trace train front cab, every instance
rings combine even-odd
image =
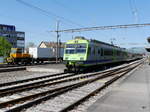
[[[82,66],[84,65],[84,60],[85,62],[87,58],[88,46],[88,40],[84,40],[77,39],[73,40],[72,40],[66,43],[65,48],[63,60],[64,60],[67,68],[67,71],[73,71],[77,72],[75,71],[80,71]]]

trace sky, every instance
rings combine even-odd
[[[60,30],[65,29],[69,29],[100,26],[121,25],[125,24],[146,23],[150,23],[150,17],[149,8],[150,0],[20,0],[30,4],[39,8],[37,8],[22,4],[19,0],[0,0],[1,7],[0,8],[0,24],[15,25],[18,31],[24,31],[26,35],[25,39],[26,43],[33,42],[37,45],[39,45],[41,41],[56,41],[56,34],[50,31],[56,30],[56,22],[58,21],[60,22],[59,27]],[[114,44],[119,46],[128,48],[131,47],[144,47],[148,45],[146,38],[150,36],[150,26],[146,26],[148,27],[124,29],[103,30],[83,32],[71,33],[60,33],[60,38],[62,42],[66,42],[66,41],[71,39],[76,36],[83,36],[89,39],[94,39],[110,43],[112,39]]]

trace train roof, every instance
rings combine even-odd
[[[101,44],[106,45],[117,48],[124,50],[127,50],[124,48],[122,48],[118,46],[116,46],[112,44],[106,43],[98,40],[92,39],[85,39],[87,38],[80,36],[75,37],[73,40],[71,40],[66,43],[69,43],[75,40],[81,40],[83,42],[84,39],[84,42],[89,42]]]
[[[83,37],[78,36],[74,38],[77,39],[82,39],[80,40],[84,39],[82,40],[88,40],[90,42],[92,42],[106,45],[118,48],[124,49],[126,48],[122,48],[118,46],[115,46],[115,45],[104,42],[98,40],[92,39],[89,40],[87,39],[84,37]]]
[[[89,40],[92,42],[102,44],[114,47],[119,48],[121,47],[113,45],[113,44],[106,43],[98,40],[93,39],[95,40],[91,39]],[[126,49],[124,48],[122,48],[122,49]]]

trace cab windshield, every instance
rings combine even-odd
[[[67,44],[66,47],[66,54],[75,54],[82,53],[86,53],[86,44]]]

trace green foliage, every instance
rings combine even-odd
[[[8,56],[9,56],[10,51],[12,46],[5,38],[6,37],[0,37],[0,56],[5,56],[3,57]]]

